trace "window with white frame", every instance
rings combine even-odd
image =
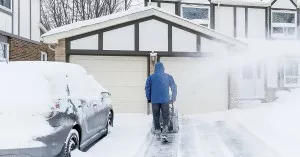
[[[297,36],[297,13],[298,12],[294,11],[273,10],[272,13],[272,26],[271,30],[272,34],[272,37],[279,38],[296,38]]]
[[[9,59],[9,44],[0,42],[0,61],[8,61]]]
[[[41,61],[47,61],[47,57],[48,57],[46,52],[41,52]]]
[[[11,10],[12,6],[12,0],[0,0],[0,7],[10,10]]]
[[[206,27],[210,27],[210,7],[208,6],[204,6],[186,5],[182,5],[181,10],[181,15],[182,17],[193,21],[197,23]]]

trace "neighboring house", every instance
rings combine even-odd
[[[81,65],[112,93],[112,101],[116,112],[139,113],[149,113],[150,109],[145,98],[145,83],[147,78],[153,70],[152,61],[150,54],[153,50],[157,55],[157,60],[163,61],[167,72],[173,75],[178,86],[178,96],[175,104],[179,109],[180,113],[187,114],[227,110],[231,101],[228,96],[230,95],[230,89],[228,75],[228,70],[226,66],[226,60],[222,65],[223,56],[230,52],[239,51],[246,48],[247,44],[231,37],[222,34],[165,11],[156,7],[146,7],[135,10],[131,10],[89,20],[78,22],[50,30],[50,31],[41,36],[44,42],[56,46],[55,60],[60,61],[74,63]],[[211,57],[212,54],[221,57]]]
[[[47,44],[42,44],[40,41],[41,30],[40,17],[40,0],[0,0],[0,60],[10,61],[31,60],[44,60],[46,55],[47,60],[54,60],[54,53],[49,49]]]
[[[299,22],[300,24],[300,10],[299,12],[300,1],[292,0],[150,0],[152,1],[145,0],[145,6],[150,5],[160,7],[165,10],[182,17],[196,22],[200,25],[208,27],[232,37],[240,39],[263,39],[272,41],[277,40],[294,40],[299,41],[300,37]],[[288,55],[291,50],[299,48],[300,42],[299,45],[295,44],[291,47],[285,47],[286,55],[282,55],[274,59],[270,66],[267,58],[260,61],[255,64],[246,65],[242,68],[238,78],[237,77],[238,91],[239,91],[238,96],[240,100],[258,99],[266,101],[271,101],[275,99],[275,91],[279,89],[300,87],[300,57],[296,55]],[[278,67],[278,69],[273,69],[274,65]],[[274,75],[267,75],[271,73]]]

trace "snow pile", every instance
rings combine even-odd
[[[53,77],[53,75],[60,74],[60,73],[75,74],[73,73],[81,74],[85,74],[88,72],[81,66],[76,64],[70,63],[55,62],[51,62],[29,61],[12,61],[14,62],[9,62],[7,65],[11,68],[16,68],[14,69],[28,71],[29,68],[30,70],[30,72],[35,72],[43,75],[46,77]]]
[[[296,157],[300,156],[300,152],[299,148],[300,144],[300,125],[299,121],[300,117],[300,96],[300,90],[297,89],[290,92],[284,91],[278,93],[279,98],[275,102],[266,104],[258,103],[256,108],[246,109],[236,109],[223,112],[217,112],[205,115],[195,115],[190,117],[207,121],[224,121],[229,124],[237,124],[241,125],[246,129],[251,132],[254,136],[262,140],[266,145],[274,150],[281,156],[292,157]]]
[[[0,102],[0,113],[7,113],[5,114],[14,113],[21,113],[26,114],[24,113],[30,114],[44,112],[49,111],[49,105],[51,104],[51,100],[48,92],[49,90],[48,83],[41,74],[39,75],[33,72],[26,71],[23,69],[20,70],[8,68],[10,67],[4,68],[1,65],[1,71],[3,75],[1,75],[0,80],[4,84],[1,84],[0,93],[1,97]]]
[[[147,137],[150,132],[152,121],[152,117],[150,116],[135,114],[132,115],[128,114],[116,114],[115,117],[114,127],[110,128],[110,132],[107,137],[105,137],[98,142],[91,148],[87,152],[75,151],[72,155],[72,157],[93,157],[101,155],[101,156],[114,157],[133,157],[143,149],[145,149],[140,147],[145,143],[147,143]]]
[[[43,76],[30,71],[23,69],[18,70],[10,67],[10,66],[6,64],[0,66],[1,72],[0,82],[4,82],[1,84],[0,93],[1,97],[0,102],[0,127],[1,125],[0,136],[1,141],[0,144],[0,149],[25,148],[38,147],[43,146],[43,143],[35,141],[34,142],[34,138],[42,135],[46,135],[52,132],[52,129],[44,117],[37,115],[43,113],[49,112],[50,110],[51,99],[48,93],[49,90],[47,82]],[[38,129],[36,128],[38,125]]]
[[[242,124],[249,130],[264,141],[268,145],[279,153],[283,156],[289,156],[291,157],[300,156],[300,150],[297,148],[300,144],[300,126],[299,122],[300,116],[300,105],[299,107],[300,100],[299,96],[300,90],[293,90],[290,94],[286,93],[281,93],[280,98],[276,102],[272,103],[267,106],[263,106],[257,109],[237,111],[232,118],[236,121]]]

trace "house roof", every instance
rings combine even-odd
[[[58,40],[71,37],[90,32],[114,26],[120,24],[140,19],[152,16],[155,16],[185,27],[195,31],[215,38],[219,40],[223,41],[232,45],[246,46],[247,44],[241,41],[231,37],[227,36],[216,31],[199,25],[191,21],[165,11],[156,7],[144,7],[140,8],[117,13],[97,18],[83,21],[76,22],[71,24],[56,28],[49,31],[42,36],[42,38],[45,43],[53,44],[58,43]]]

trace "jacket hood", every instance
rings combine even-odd
[[[155,69],[155,73],[163,73],[165,69],[163,63],[159,62],[157,64],[156,62]]]

